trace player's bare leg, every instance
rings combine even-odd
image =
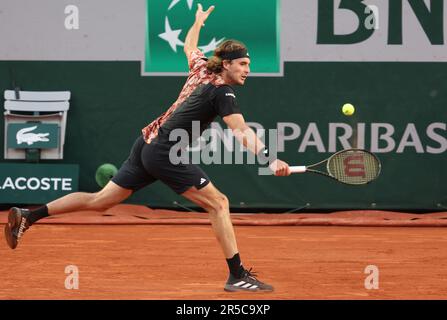
[[[211,183],[199,190],[193,187],[181,195],[195,203],[207,211],[215,234],[226,258],[229,259],[233,257],[238,251],[234,229],[231,221],[229,209],[229,203],[227,197],[216,189],[212,183]]]
[[[102,190],[96,193],[85,193],[79,192],[70,194],[51,202],[47,205],[31,211],[27,209],[15,208],[11,208],[8,215],[8,223],[4,226],[5,238],[9,247],[12,249],[16,248],[19,240],[27,229],[35,222],[50,215],[53,215],[82,210],[96,210],[101,211],[113,206],[121,202],[127,198],[132,194],[132,190],[122,188],[110,181]]]
[[[222,249],[229,267],[230,274],[224,289],[227,291],[273,291],[273,287],[260,281],[254,277],[254,273],[244,269],[241,262],[239,254],[234,230],[230,215],[229,206],[229,202],[226,196],[217,190],[213,184],[211,183],[199,190],[193,187],[181,195],[197,204],[207,211],[216,237]]]
[[[110,181],[101,191],[94,193],[88,193],[78,192],[70,194],[58,199],[47,204],[49,215],[53,215],[82,210],[95,210],[100,211],[105,210],[115,205],[120,203],[126,199],[132,194],[132,190],[125,189]]]

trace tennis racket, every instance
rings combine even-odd
[[[314,173],[329,177],[343,183],[351,185],[361,185],[369,183],[377,179],[381,171],[381,163],[377,156],[368,151],[360,149],[346,149],[336,153],[324,160],[314,164],[306,166],[291,166],[290,169],[292,173],[305,173],[307,172]],[[317,170],[316,167],[324,165],[322,164],[326,164],[326,171]]]

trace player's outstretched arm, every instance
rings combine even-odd
[[[198,3],[198,8],[196,14],[196,18],[194,23],[188,32],[187,36],[185,40],[184,49],[185,53],[188,59],[191,52],[197,49],[199,39],[200,31],[208,17],[214,9],[214,6],[209,7],[207,11],[203,11],[202,5]]]
[[[255,154],[258,155],[265,150],[265,144],[260,140],[256,134],[246,123],[243,116],[240,114],[232,114],[227,116],[223,117],[223,120],[232,131],[237,140],[250,151]],[[270,168],[276,176],[287,176],[291,174],[289,165],[285,162],[276,158],[269,166]]]

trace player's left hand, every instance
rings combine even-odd
[[[201,4],[199,2],[198,7],[196,14],[196,22],[197,22],[202,26],[206,25],[204,23],[213,10],[214,10],[215,6],[210,6],[207,11],[203,11],[203,8]]]

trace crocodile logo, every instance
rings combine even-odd
[[[37,126],[32,126],[34,127],[30,127],[24,128],[18,131],[16,135],[17,143],[19,145],[23,143],[25,143],[29,145],[31,145],[37,142],[47,142],[50,140],[46,137],[48,137],[49,133],[37,133],[31,132],[37,128]]]

